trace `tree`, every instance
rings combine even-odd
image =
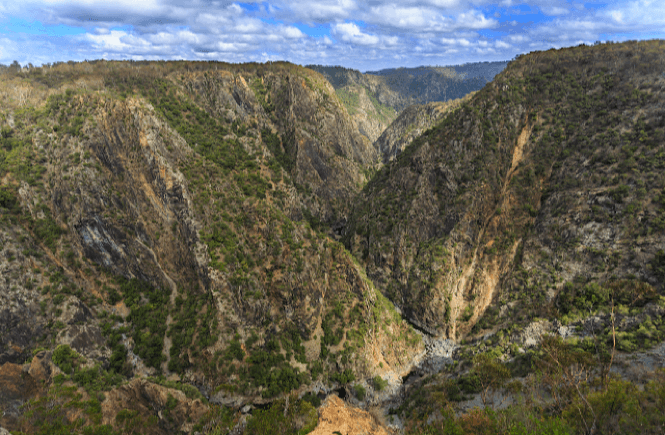
[[[510,377],[510,371],[500,362],[495,358],[488,354],[479,354],[474,359],[474,365],[472,371],[478,379],[481,385],[481,400],[486,407],[491,393],[493,393],[504,386],[506,382]]]
[[[18,73],[21,69],[21,66],[19,62],[15,60],[14,60],[10,66],[9,65],[10,72]]]
[[[586,429],[586,433],[594,433],[597,419],[594,410],[587,400],[585,391],[595,366],[593,356],[588,352],[574,348],[564,342],[562,338],[547,335],[543,337],[541,344],[543,355],[535,360],[535,365],[541,377],[542,383],[552,396],[557,407],[561,410],[571,403],[577,410]],[[591,422],[587,421],[587,415],[579,404],[582,404],[591,415]]]

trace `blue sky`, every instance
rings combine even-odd
[[[8,64],[15,60],[36,65],[58,61],[94,59],[182,59],[236,62],[285,60],[300,64],[340,65],[365,71],[399,66],[446,65],[477,61],[508,60],[520,53],[608,40],[614,41],[665,38],[665,2],[650,0],[621,1],[511,0],[492,2],[481,0],[329,0],[322,1],[274,0],[251,2],[234,2],[223,0],[30,0],[14,1],[0,0],[0,63]]]

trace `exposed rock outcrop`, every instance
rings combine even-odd
[[[435,125],[439,122],[452,111],[456,109],[464,102],[469,100],[473,94],[473,92],[462,98],[446,102],[435,102],[424,105],[415,105],[405,108],[400,114],[381,134],[374,142],[374,146],[380,154],[383,163],[386,164],[397,157],[411,142],[427,130]]]

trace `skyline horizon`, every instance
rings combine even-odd
[[[609,41],[615,42],[665,38],[665,3],[649,0],[439,0],[263,0],[249,1],[211,0],[148,0],[140,3],[129,0],[117,0],[111,3],[100,0],[26,0],[20,3],[0,0],[0,62],[40,65],[60,61],[94,59],[119,60],[214,60],[231,63],[260,62],[282,60],[301,65],[338,65],[360,71],[377,71],[389,68],[441,65],[448,66],[487,61],[510,61],[517,55],[536,51]]]
[[[562,47],[553,47],[541,50],[536,50],[526,53],[519,53],[510,59],[498,60],[479,60],[471,61],[455,64],[424,64],[413,66],[396,65],[374,70],[362,70],[338,64],[327,64],[299,63],[284,59],[276,59],[263,61],[257,61],[253,60],[242,62],[231,62],[223,60],[181,59],[107,59],[103,58],[76,60],[70,59],[44,63],[39,65],[35,65],[30,62],[22,64],[16,60],[6,64],[0,62],[0,66],[6,68],[10,67],[14,62],[18,62],[22,69],[31,66],[35,68],[40,68],[46,66],[53,66],[71,62],[78,63],[89,62],[93,63],[102,61],[113,62],[196,62],[216,63],[235,65],[249,64],[253,63],[262,64],[278,63],[282,62],[300,66],[306,68],[310,66],[338,68],[357,71],[363,74],[369,74],[391,70],[429,68],[448,68],[461,67],[474,64],[493,63],[508,63],[515,60],[521,56],[536,52],[545,52],[551,50],[557,50],[571,48],[579,46],[587,46],[603,44],[617,44],[631,42],[638,42],[656,40],[660,40],[665,41],[665,38],[650,38],[652,39],[617,41],[597,41],[593,44],[580,43],[580,44]]]

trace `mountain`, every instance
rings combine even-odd
[[[344,247],[323,234],[324,224],[347,212],[350,200],[364,184],[366,169],[376,158],[370,143],[359,135],[329,84],[319,74],[290,64],[244,65],[179,62],[98,62],[60,64],[23,73],[9,72],[0,78],[4,94],[0,135],[0,228],[3,289],[0,293],[0,405],[5,410],[0,425],[28,433],[53,433],[57,430],[92,433],[128,432],[145,424],[149,433],[192,432],[195,424],[210,424],[231,405],[262,404],[292,390],[325,391],[387,371],[399,376],[409,370],[411,361],[403,356],[423,349],[421,340],[374,287]],[[27,400],[34,400],[30,414],[19,406]],[[300,413],[314,408],[292,403]]]
[[[506,66],[506,62],[488,62],[452,67],[428,67],[389,69],[373,72],[362,73],[356,70],[341,67],[312,65],[306,67],[322,74],[332,85],[362,134],[368,138],[371,142],[375,142],[382,133],[401,112],[411,105],[445,101],[457,99],[481,88]]]
[[[360,195],[345,229],[344,243],[366,269],[368,276],[413,325],[440,339],[427,342],[428,359],[405,379],[399,400],[386,406],[387,420],[403,433],[568,433],[660,433],[662,429],[665,349],[665,310],[663,213],[665,125],[664,93],[665,41],[651,41],[576,47],[521,55],[490,83],[416,140],[372,178]]]
[[[489,82],[493,80],[495,76],[502,72],[508,64],[507,60],[498,62],[481,62],[469,63],[453,66],[453,67],[457,73],[467,79],[478,77],[482,77]]]
[[[510,64],[506,70],[435,127],[426,132],[373,178],[363,190],[348,225],[344,242],[366,267],[369,278],[416,324],[434,334],[456,338],[509,321],[553,314],[557,298],[567,287],[592,282],[604,285],[612,280],[645,283],[662,292],[659,270],[663,235],[660,229],[662,180],[658,171],[663,140],[661,42],[646,44],[606,45],[599,47],[583,47],[533,54]],[[511,303],[513,314],[504,320],[498,318],[498,307]]]
[[[462,98],[445,102],[435,102],[422,105],[412,105],[403,110],[400,114],[383,132],[379,138],[374,142],[374,146],[378,151],[383,163],[386,164],[395,158],[414,140],[427,130],[436,124],[452,111],[458,108],[463,102],[468,100],[474,94],[472,93]]]
[[[409,105],[451,100],[461,98],[469,93],[480,89],[506,66],[507,62],[485,62],[452,67],[425,67],[388,69],[363,73],[358,71],[341,67],[312,65],[306,67],[321,73],[333,86],[336,90],[351,85],[358,85],[367,89],[380,103],[393,108],[399,113]]]
[[[412,80],[416,77],[432,77],[432,72],[454,79],[468,79],[481,78],[488,82],[493,80],[495,76],[501,72],[508,65],[508,61],[501,61],[497,62],[484,62],[468,63],[459,65],[442,67],[424,66],[412,68],[391,68],[375,71],[367,71],[363,74],[388,77],[408,77]]]

